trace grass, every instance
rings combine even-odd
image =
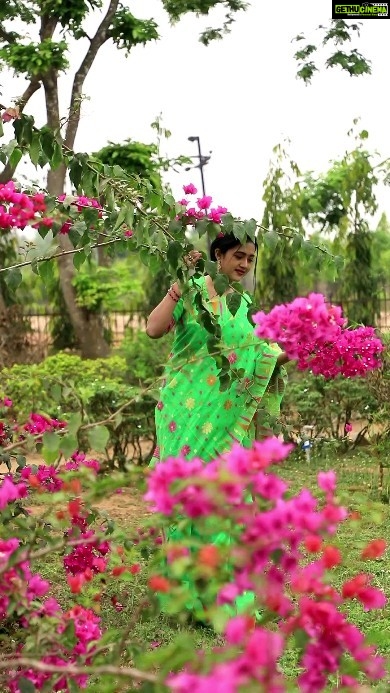
[[[293,454],[279,469],[281,476],[289,482],[291,491],[296,492],[305,487],[315,491],[317,474],[321,470],[335,469],[338,477],[338,492],[340,499],[348,508],[362,513],[359,522],[344,523],[332,542],[343,550],[343,564],[333,571],[335,585],[340,585],[351,576],[360,572],[368,572],[373,575],[373,583],[389,594],[388,575],[388,560],[386,556],[374,561],[363,561],[360,556],[362,548],[373,538],[383,538],[390,544],[390,506],[379,501],[388,495],[386,489],[378,491],[378,478],[377,459],[368,452],[361,451],[336,457],[332,454],[313,458],[309,465],[301,454]],[[221,641],[212,631],[176,621],[143,606],[147,592],[145,570],[115,596],[113,586],[108,587],[101,603],[101,616],[104,627],[120,631],[130,627],[132,641],[139,652],[152,650],[158,646],[168,645],[173,642],[190,636],[194,648],[208,650]],[[390,607],[379,611],[365,612],[360,604],[351,600],[348,604],[348,618],[360,628],[385,656],[390,655]],[[64,581],[62,569],[57,560],[45,560],[39,567],[42,576],[51,581],[54,595],[64,608],[74,602]],[[291,650],[285,656],[282,664],[286,675],[293,677],[297,671],[297,651]],[[121,528],[129,534],[134,527],[135,517],[128,519],[118,518]],[[371,688],[380,693],[390,690],[390,684],[382,682]],[[122,607],[115,609],[111,600],[114,595]],[[81,603],[84,597],[79,595]]]

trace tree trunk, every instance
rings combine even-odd
[[[92,358],[108,357],[110,350],[109,346],[104,337],[104,329],[101,314],[81,308],[77,303],[77,296],[72,283],[75,273],[72,254],[58,258],[58,263],[60,279],[60,284],[64,299],[69,315],[83,358]],[[61,166],[54,171],[49,171],[47,184],[49,194],[58,196],[64,191],[66,168]],[[66,252],[73,248],[68,236],[59,234],[58,241],[60,248]]]

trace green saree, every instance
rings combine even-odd
[[[225,296],[210,300],[204,277],[193,281],[193,286],[185,305],[181,298],[174,310],[175,334],[174,343],[165,371],[159,401],[156,407],[157,446],[150,464],[154,466],[168,457],[182,455],[188,459],[199,457],[206,463],[229,450],[234,442],[250,448],[254,440],[272,434],[269,429],[256,420],[257,413],[278,417],[285,386],[285,369],[277,367],[277,359],[281,351],[279,347],[260,340],[254,333],[254,326],[246,317],[251,300],[246,293],[234,317],[228,309]],[[197,320],[197,309],[194,303],[195,292],[200,290],[204,307],[216,315],[221,329],[221,340],[224,352],[234,370],[240,370],[240,379],[233,379],[228,389],[220,392],[217,365],[207,349],[208,332]],[[253,596],[248,593],[241,597],[236,606],[238,611],[245,609],[253,600]],[[228,545],[229,539],[226,533],[220,532],[212,537],[213,544]],[[168,541],[180,542],[182,536],[177,527],[172,527],[167,537]],[[189,589],[193,595],[192,603],[187,605],[189,609],[202,608],[194,589]],[[201,541],[193,524],[190,530],[192,537]]]
[[[195,281],[200,289],[205,307],[216,314],[221,328],[221,343],[233,369],[244,373],[240,380],[234,379],[227,390],[220,392],[217,366],[213,357],[209,355],[206,344],[208,336],[207,330],[196,321],[197,312],[190,295],[190,306],[184,309],[183,298],[176,305],[173,316],[175,323],[175,339],[165,372],[156,414],[157,447],[151,461],[151,466],[170,456],[183,455],[188,458],[199,457],[207,462],[230,449],[235,441],[248,448],[255,439],[256,412],[260,408],[272,416],[278,416],[284,391],[285,373],[283,368],[277,368],[277,359],[281,351],[278,346],[264,342],[254,335],[254,325],[248,321],[247,314],[250,297],[246,295],[234,317],[228,309],[225,296],[210,301],[203,277]]]

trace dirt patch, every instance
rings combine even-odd
[[[127,489],[123,489],[120,494],[115,493],[110,497],[101,500],[93,504],[98,510],[105,512],[112,518],[123,524],[136,524],[148,515],[145,503],[141,495],[138,491]]]

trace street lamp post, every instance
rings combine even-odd
[[[201,180],[202,191],[203,197],[206,195],[204,175],[203,171],[204,167],[209,161],[211,157],[211,150],[208,156],[205,156],[202,154],[199,136],[191,136],[187,138],[191,142],[197,142],[198,154],[194,157],[190,157],[198,159],[199,163],[192,167],[191,166],[186,168],[186,171],[188,171],[192,168],[199,168],[200,172]],[[210,250],[211,241],[207,233],[207,240],[208,250]]]
[[[204,172],[203,171],[205,165],[209,162],[211,153],[211,151],[209,156],[202,155],[201,149],[200,140],[199,136],[191,136],[187,139],[192,142],[197,142],[198,154],[196,157],[190,157],[193,158],[197,158],[200,162],[194,166],[194,168],[199,168],[201,177],[202,193],[204,197],[206,193],[205,190]],[[189,170],[193,167],[188,167],[186,170]]]

